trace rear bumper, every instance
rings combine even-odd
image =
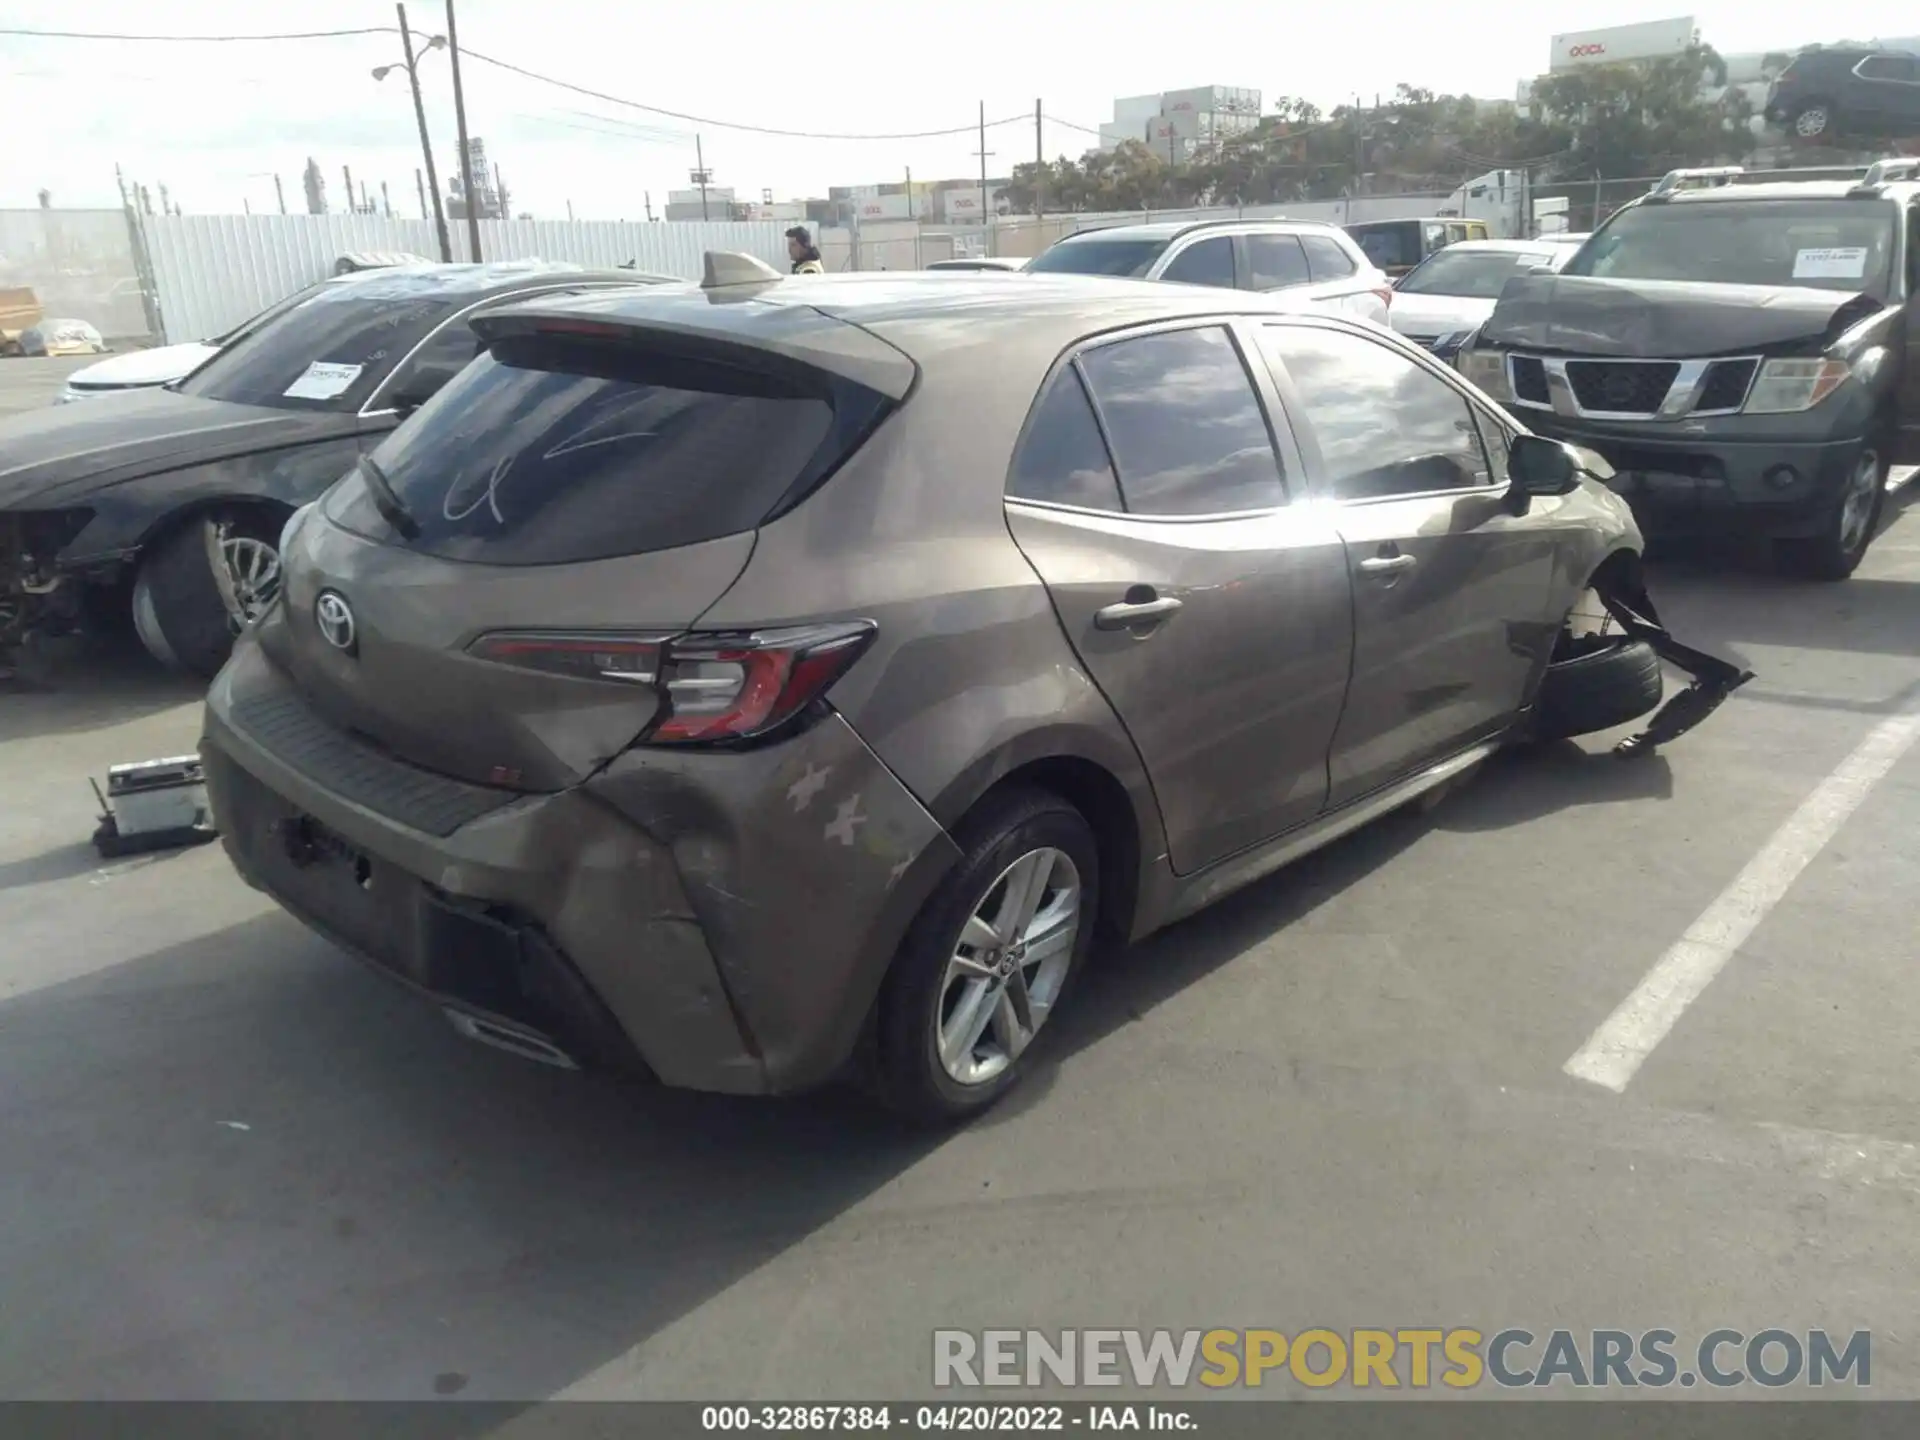
[[[1668,438],[1591,428],[1525,407],[1514,412],[1534,432],[1593,449],[1617,471],[1611,487],[1628,502],[1647,537],[1802,538],[1814,534],[1826,520],[1863,440],[1858,437],[1819,443],[1726,442],[1707,435]]]
[[[548,1042],[584,1066],[649,1074],[673,1086],[738,1094],[797,1090],[828,1080],[852,1052],[889,960],[914,913],[958,854],[948,836],[837,715],[778,747],[728,754],[655,752],[620,759],[582,787],[546,796],[487,791],[414,769],[323,727],[256,647],[244,640],[208,695],[202,746],[209,796],[227,850],[240,874],[317,930],[443,1004]]]

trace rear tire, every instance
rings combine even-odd
[[[227,659],[250,605],[244,600],[238,609],[231,607],[215,570],[221,537],[272,557],[273,584],[278,584],[277,527],[261,512],[237,512],[191,518],[162,537],[142,560],[133,590],[132,615],[139,638],[155,659],[168,666],[210,681]]]
[[[1813,102],[1803,106],[1790,118],[1790,127],[1798,140],[1807,143],[1818,143],[1829,139],[1833,128],[1831,107],[1824,102]]]
[[[924,905],[894,960],[880,997],[874,1082],[881,1103],[918,1124],[948,1126],[991,1107],[1016,1081],[1092,943],[1099,902],[1098,852],[1091,829],[1078,810],[1050,793],[1020,789],[993,798],[959,829],[963,858]],[[975,1040],[966,1040],[968,1016],[987,1016]],[[1023,882],[1034,889],[1024,913],[1016,902]],[[1033,1023],[1016,1029],[1021,1007]],[[943,1059],[942,1034],[955,1040]]]

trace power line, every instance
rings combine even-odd
[[[782,129],[692,115],[611,95],[531,70],[462,45],[461,55],[526,78],[602,101],[702,126],[788,138],[839,141],[892,141],[926,139],[977,134],[978,123],[918,132],[873,133],[815,132]],[[399,33],[396,27],[381,26],[342,30],[235,36],[179,35],[155,35],[31,30],[18,28],[0,28],[0,34],[44,38],[146,42],[197,43],[302,40]],[[988,128],[1028,122],[1031,117],[1025,113],[986,123]]]
[[[463,46],[461,52],[463,56],[537,81],[605,102],[640,110],[704,127],[735,130],[778,137],[841,141],[911,140],[976,134],[978,123],[920,132],[874,133],[815,132],[791,130],[713,119],[650,105],[598,91],[524,68]],[[1030,122],[1031,115],[1023,114],[987,122],[988,128]]]
[[[306,40],[399,33],[396,27],[381,26],[339,30],[248,35],[166,35],[55,31],[0,27],[0,35],[20,37],[141,42],[195,43],[221,43]]]

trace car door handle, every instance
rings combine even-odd
[[[1096,628],[1103,630],[1122,630],[1160,621],[1182,609],[1182,601],[1172,597],[1161,597],[1146,601],[1114,604],[1098,610],[1093,618]]]
[[[1373,557],[1359,562],[1359,568],[1362,573],[1373,576],[1394,575],[1414,568],[1418,562],[1415,556],[1408,554],[1398,554],[1393,556]]]

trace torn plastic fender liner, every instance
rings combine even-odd
[[[1606,608],[1630,638],[1647,642],[1663,661],[1690,675],[1692,684],[1658,708],[1644,729],[1618,743],[1613,753],[1623,759],[1650,755],[1659,746],[1689,732],[1723,703],[1733,692],[1755,677],[1753,672],[1690,647],[1675,639],[1664,625],[1635,567],[1612,568],[1596,579],[1594,587]]]

